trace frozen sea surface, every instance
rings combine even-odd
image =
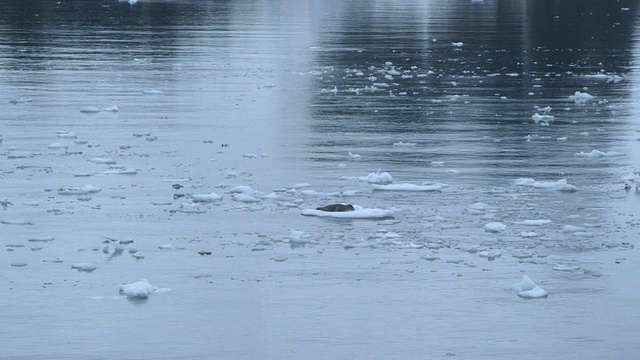
[[[475,359],[640,358],[639,259],[637,244],[640,222],[640,114],[638,84],[638,5],[630,0],[585,4],[569,0],[551,8],[540,2],[459,1],[283,2],[278,6],[255,1],[120,1],[28,2],[9,0],[0,19],[0,246],[0,359],[141,359],[282,358]],[[360,206],[359,212],[331,217],[305,215],[322,206],[342,203]],[[518,293],[538,288],[548,295],[523,298]]]

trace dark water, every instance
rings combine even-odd
[[[0,2],[0,178],[5,196],[14,203],[2,215],[41,220],[30,230],[14,226],[6,230],[3,245],[33,236],[56,235],[56,243],[38,252],[8,251],[0,256],[0,314],[0,358],[286,358],[597,358],[636,359],[640,354],[637,280],[633,279],[640,196],[623,190],[624,181],[638,176],[640,156],[638,71],[640,3],[633,1],[503,1],[497,0],[329,1],[140,1],[135,4],[113,1],[34,1],[6,0]],[[150,202],[172,201],[173,190],[159,180],[188,178],[192,191],[225,191],[220,187],[246,184],[268,191],[307,181],[318,191],[365,190],[366,194],[354,200],[368,207],[399,207],[399,225],[299,219],[299,209],[283,210],[271,205],[243,208],[226,199],[223,205],[200,216],[178,217]],[[98,171],[86,158],[109,155],[139,170],[135,178],[90,177],[110,195],[87,202],[61,200],[42,190],[82,184],[77,174]],[[77,250],[99,245],[103,236],[132,237],[149,254],[144,262],[102,262],[95,274],[70,274],[66,263],[93,258]],[[342,176],[362,176],[379,169],[390,172],[396,182],[441,182],[451,186],[436,194],[371,193],[365,184],[338,179]],[[404,245],[440,242],[442,262],[424,263],[425,249],[383,246],[354,253],[343,251],[343,243],[366,240],[386,226],[404,235]],[[142,277],[174,290],[137,307],[126,302],[94,299],[111,296],[119,284]],[[304,229],[321,238],[319,245],[293,250],[277,242],[264,253],[251,248],[258,240],[287,237],[289,229]],[[550,293],[548,300],[523,302],[507,289],[523,273],[533,274]],[[55,153],[46,146],[59,140],[55,131],[74,131],[90,142],[74,155]],[[580,190],[573,194],[513,185],[518,177],[553,182],[564,178]],[[461,250],[474,243],[503,250],[502,260],[489,263]],[[498,209],[495,219],[472,217],[464,208],[479,200]],[[510,229],[497,237],[481,229],[492,220],[506,222]],[[552,219],[552,225],[541,229],[515,224],[526,219]],[[204,246],[214,248],[213,263],[189,256]],[[582,238],[562,232],[565,224],[589,226]],[[156,246],[171,242],[187,247],[173,257]],[[565,273],[550,269],[559,262],[582,266],[581,270]],[[351,198],[305,199],[304,208]],[[65,270],[52,270],[44,260],[56,257],[65,259]],[[104,108],[117,105],[119,112],[80,113],[85,106]],[[510,256],[525,251],[540,255],[533,264]],[[594,97],[581,103],[570,98],[578,91]],[[519,234],[532,229],[541,234],[533,240]],[[193,279],[202,272],[213,276],[209,283]],[[8,266],[18,260],[30,263],[25,269]],[[275,256],[289,256],[285,263],[270,261]],[[575,156],[596,150],[605,156]],[[359,161],[349,161],[349,152],[362,156]],[[39,199],[39,209],[23,205]],[[592,278],[582,269],[604,274]],[[553,118],[534,120],[536,114]]]

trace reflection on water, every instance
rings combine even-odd
[[[444,358],[454,355],[466,358],[550,358],[572,355],[630,358],[638,355],[634,284],[623,275],[631,271],[640,197],[623,191],[623,177],[637,175],[640,152],[637,98],[638,8],[636,1],[442,1],[179,1],[30,1],[6,0],[0,18],[0,103],[2,140],[0,170],[8,219],[36,219],[34,227],[4,226],[8,250],[0,259],[0,288],[9,295],[0,298],[0,322],[16,325],[0,329],[7,356],[39,354],[49,358],[62,354],[127,358],[287,358],[291,357]],[[267,192],[305,182],[323,193],[357,190],[353,195],[304,196],[289,190],[307,208],[342,201],[397,210],[397,222],[301,220],[297,205],[269,202],[238,204],[228,195],[201,214],[185,214],[176,195],[225,191],[241,183]],[[371,192],[366,183],[339,178],[365,175],[379,169],[390,172],[396,182],[448,184],[440,193]],[[173,290],[134,307],[113,294],[118,285],[142,277]],[[526,271],[551,294],[544,302],[522,302],[506,289]],[[551,182],[565,178],[580,190],[570,193],[513,185],[519,177]],[[138,261],[122,248],[103,255],[104,237],[130,239],[146,256]],[[81,200],[56,196],[55,189],[89,184],[102,187],[102,192]],[[310,232],[315,242],[291,247],[286,236],[292,228]],[[91,274],[69,273],[68,262],[97,261],[98,269]],[[482,231],[487,221],[504,221],[509,231],[496,235]],[[475,246],[501,250],[502,257],[479,260]],[[13,243],[44,236],[56,236],[50,243],[20,247]],[[86,161],[96,157],[113,157],[118,163],[112,168]],[[560,261],[581,269],[562,273],[550,268]],[[476,215],[468,207],[479,201],[492,206]],[[522,220],[548,220],[552,225],[531,228]],[[113,175],[119,166],[135,168],[136,175]],[[185,250],[163,251],[157,246],[171,242]],[[86,106],[120,111],[81,113]],[[592,94],[592,99],[570,98],[578,92]],[[33,331],[44,348],[34,350]],[[77,131],[79,143],[63,135]],[[19,259],[26,267],[8,266]],[[212,256],[196,255],[206,249]]]

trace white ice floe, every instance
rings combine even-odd
[[[395,147],[404,148],[414,147],[418,144],[417,143],[405,142],[400,141],[400,142],[393,143],[394,148]]]
[[[257,198],[243,193],[236,193],[232,195],[232,200],[235,201],[245,203],[256,203],[261,201]]]
[[[95,157],[87,160],[90,161],[90,162],[98,164],[115,164],[116,162],[115,160],[109,157]]]
[[[136,299],[143,300],[148,299],[149,295],[156,291],[158,289],[149,283],[146,279],[140,279],[139,281],[129,284],[120,285],[119,291],[120,295],[125,295],[129,299]]]
[[[465,44],[462,42],[453,42],[450,44],[454,47],[461,47]]]
[[[77,138],[77,134],[75,132],[65,131],[57,131],[56,134],[57,137],[63,139],[75,139]]]
[[[591,95],[585,92],[585,93],[579,92],[581,91],[576,91],[574,94],[569,97],[572,100],[577,104],[583,104],[593,99],[595,97]]]
[[[86,106],[80,110],[80,112],[85,113],[97,113],[101,111],[99,108],[92,106]]]
[[[578,270],[581,268],[578,266],[574,266],[563,264],[558,264],[552,267],[552,269],[556,271],[567,272],[576,271],[574,270]]]
[[[249,186],[243,185],[242,185],[241,186],[237,186],[229,190],[228,192],[232,194],[240,194],[253,195],[257,193],[258,192]]]
[[[537,124],[542,122],[543,123],[548,123],[554,120],[555,118],[554,116],[550,115],[541,115],[537,113],[532,116],[532,120]]]
[[[355,219],[381,219],[392,218],[395,213],[393,210],[389,210],[376,208],[364,208],[357,205],[353,205],[354,209],[353,211],[339,212],[330,212],[313,209],[303,209],[301,212],[302,215],[307,216],[328,217],[332,218]]]
[[[583,152],[576,153],[575,155],[576,157],[593,158],[614,157],[624,156],[626,154],[622,153],[613,151],[608,152],[604,152],[597,150],[591,150],[593,151],[587,153]]]
[[[214,192],[212,192],[208,194],[195,194],[191,195],[191,200],[195,203],[210,203],[220,201],[222,200],[222,196]]]
[[[549,295],[546,291],[538,287],[527,275],[523,275],[522,280],[512,285],[512,289],[516,292],[519,297],[524,298],[530,299],[537,298],[545,298]]]
[[[84,195],[101,192],[101,188],[93,186],[94,185],[86,185],[82,187],[79,187],[59,188],[57,191],[59,195]]]
[[[137,174],[137,170],[132,168],[119,168],[117,169],[112,169],[102,172],[102,174],[111,175],[111,174],[122,175],[133,175]]]
[[[164,94],[164,92],[160,90],[152,89],[148,89],[150,90],[144,90],[143,93],[145,95],[159,95]]]
[[[393,180],[392,176],[387,172],[381,172],[381,170],[376,171],[378,172],[368,174],[367,176],[358,177],[358,180],[368,182],[369,184],[373,184],[384,185],[390,184],[394,181]]]
[[[48,144],[48,149],[55,150],[63,150],[68,148],[68,146],[64,145],[63,144],[59,142],[56,142],[49,145]]]
[[[97,265],[94,263],[75,263],[71,265],[71,269],[74,269],[79,271],[80,272],[89,272],[89,273],[94,271],[97,269]]]
[[[442,184],[424,185],[419,185],[408,183],[399,183],[395,184],[380,185],[372,184],[372,189],[382,191],[405,191],[422,192],[437,191],[441,191],[444,186]]]
[[[531,178],[519,178],[514,181],[514,185],[521,186],[529,186],[538,189],[552,190],[556,191],[567,192],[573,192],[578,191],[577,187],[571,184],[568,184],[566,179],[563,179],[555,181],[537,181]]]
[[[306,244],[312,242],[312,236],[308,233],[304,231],[302,231],[291,229],[289,233],[289,242],[293,244]]]
[[[500,222],[489,222],[491,223],[487,223],[484,227],[485,232],[494,233],[500,233],[505,231],[507,227],[506,225]]]
[[[536,219],[534,220],[527,220],[516,222],[514,222],[515,224],[529,226],[539,226],[549,224],[553,221],[546,219]]]
[[[528,238],[537,237],[538,235],[537,233],[532,231],[528,232],[529,231],[524,231],[520,233],[520,236],[524,238]]]
[[[570,225],[564,225],[562,230],[564,234],[565,233],[574,233],[586,231],[586,229],[587,228],[578,226]]]
[[[350,161],[357,161],[361,159],[361,155],[357,154],[356,154],[349,152],[348,155]]]

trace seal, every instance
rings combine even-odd
[[[350,204],[332,204],[322,207],[320,207],[316,208],[316,210],[328,212],[342,212],[355,211],[354,207]]]

